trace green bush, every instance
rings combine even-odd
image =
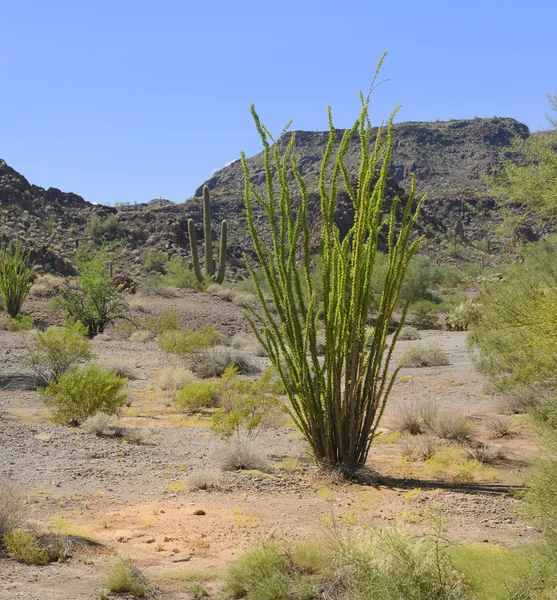
[[[144,328],[151,332],[156,336],[166,333],[168,331],[175,331],[180,329],[181,323],[180,315],[175,311],[171,309],[167,309],[159,315],[144,319],[142,324]]]
[[[93,357],[90,346],[90,342],[86,337],[87,331],[81,323],[76,323],[71,327],[63,327],[51,326],[43,332],[38,332],[36,341],[28,347],[29,363],[35,374],[36,381],[39,386],[45,386],[51,381],[56,380],[73,366],[80,361],[89,360]]]
[[[158,339],[159,347],[165,350],[176,354],[183,359],[188,359],[193,355],[209,347],[216,345],[222,336],[210,325],[204,325],[195,331],[191,329],[177,330],[167,330],[161,333]]]
[[[49,557],[47,551],[36,537],[22,530],[15,529],[7,533],[3,537],[3,544],[6,551],[14,558],[19,561],[29,565],[43,565],[49,562]]]
[[[95,253],[91,254],[83,250],[78,251],[77,257],[78,281],[79,289],[75,290],[69,287],[64,288],[57,300],[57,304],[66,312],[69,319],[74,322],[79,321],[87,328],[89,337],[93,337],[99,333],[103,333],[106,327],[124,318],[124,316],[128,309],[127,301],[112,282],[109,272],[109,264],[113,258],[113,253],[108,246],[104,245]]]
[[[399,366],[403,368],[418,367],[445,366],[450,364],[448,356],[437,344],[433,343],[425,345],[419,343],[409,346],[399,359]]]
[[[86,225],[86,233],[91,236],[96,243],[100,244],[106,241],[111,241],[115,240],[119,237],[120,233],[118,221],[118,217],[114,214],[108,215],[105,219],[101,219],[98,215],[95,214],[91,216]]]
[[[428,300],[421,300],[411,305],[409,311],[413,325],[419,329],[436,329],[438,325],[439,313],[439,306],[436,304]]]
[[[90,364],[80,370],[75,366],[66,374],[59,377],[57,381],[53,381],[45,388],[39,388],[40,399],[53,411],[54,419],[61,424],[74,425],[79,425],[89,417],[99,412],[103,412],[110,415],[117,413],[119,409],[125,405],[127,395],[121,392],[127,380],[95,364]]]
[[[220,395],[219,388],[219,382],[190,382],[185,384],[178,394],[173,398],[176,404],[184,408],[189,408],[193,409],[215,407],[218,403]]]
[[[33,268],[33,263],[30,262],[30,255],[29,251],[24,249],[19,240],[10,242],[8,246],[0,250],[0,296],[4,309],[13,320],[18,316],[22,306],[31,288],[34,277]]]
[[[20,315],[14,318],[9,317],[5,322],[5,326],[8,331],[17,332],[28,332],[33,328],[34,320],[34,316],[26,316]]]
[[[165,265],[165,273],[162,277],[162,285],[172,287],[201,290],[205,290],[207,286],[207,283],[198,281],[194,272],[190,268],[185,260],[179,257],[174,257]]]
[[[151,251],[147,256],[144,266],[148,272],[163,274],[165,272],[165,268],[168,262],[168,256],[165,252],[159,251]]]

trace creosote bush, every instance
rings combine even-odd
[[[221,338],[221,334],[215,330],[211,325],[204,325],[195,331],[191,329],[175,330],[167,330],[161,333],[158,339],[159,347],[169,352],[175,353],[179,357],[183,359],[189,359],[194,355],[208,348],[217,344]]]
[[[412,304],[409,310],[411,316],[411,320],[414,326],[420,329],[426,330],[435,329],[438,327],[439,313],[439,306],[435,303],[429,300],[420,300]]]
[[[0,249],[0,296],[4,309],[13,320],[18,316],[21,308],[31,288],[34,279],[33,266],[30,260],[30,252],[24,249],[20,241],[16,240],[11,242],[4,248]]]
[[[127,396],[122,390],[127,380],[95,364],[90,364],[80,370],[75,366],[66,374],[59,377],[57,381],[52,381],[46,388],[39,388],[40,399],[52,410],[55,421],[67,425],[79,425],[89,417],[99,412],[103,412],[110,415],[116,414],[125,404]]]
[[[78,362],[90,360],[92,356],[90,341],[86,338],[87,330],[81,323],[76,323],[70,327],[61,327],[53,326],[49,327],[43,332],[38,332],[35,342],[28,347],[29,363],[34,372],[37,385],[46,386],[49,382],[58,380],[60,376],[68,372],[70,368]]]
[[[361,468],[365,463],[396,374],[389,373],[390,359],[400,328],[396,331],[393,344],[387,348],[386,340],[408,267],[421,242],[410,240],[422,203],[415,200],[415,182],[404,207],[396,197],[388,209],[385,202],[385,192],[393,146],[393,113],[385,128],[373,132],[368,114],[369,98],[361,95],[362,109],[352,128],[346,130],[339,142],[329,109],[330,134],[322,162],[319,183],[321,231],[320,240],[321,277],[317,286],[311,271],[313,259],[308,218],[308,188],[299,171],[295,151],[295,132],[284,138],[285,144],[279,147],[252,107],[252,115],[263,145],[263,169],[267,190],[262,194],[253,186],[247,158],[243,155],[246,214],[250,232],[263,274],[258,274],[248,260],[259,307],[247,306],[246,314],[259,341],[282,378],[289,397],[291,417],[308,442],[317,464],[349,475]],[[387,247],[387,267],[372,338],[367,335],[367,319],[374,302],[372,283],[375,273],[374,269],[381,233]],[[335,223],[336,195],[342,185],[354,209],[354,224],[343,239]],[[344,160],[356,135],[360,142],[358,181],[351,180]],[[267,244],[259,233],[254,206],[263,214],[270,233],[271,243]],[[317,333],[323,327],[326,352],[322,360],[318,358]],[[294,209],[293,196],[300,198]]]

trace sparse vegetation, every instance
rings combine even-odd
[[[128,593],[135,597],[140,598],[146,597],[152,589],[144,575],[136,565],[130,559],[120,558],[109,565],[107,569],[106,580],[106,586],[111,592],[118,593]]]
[[[400,406],[396,413],[395,420],[397,431],[404,432],[414,435],[431,432],[435,427],[438,411],[436,404],[430,401],[406,403]]]
[[[421,339],[421,335],[418,330],[414,327],[410,326],[404,326],[401,330],[399,337],[399,340],[403,340],[414,341]]]
[[[173,352],[183,359],[188,359],[206,349],[217,344],[221,338],[221,334],[214,330],[213,326],[205,325],[195,331],[191,329],[178,330],[167,330],[160,334],[158,341],[161,348],[169,352]]]
[[[25,521],[26,511],[23,503],[24,499],[23,495],[19,487],[15,483],[3,477],[0,477],[0,541],[5,534],[10,532],[23,526]]]
[[[432,343],[423,345],[419,343],[408,347],[399,360],[399,366],[405,368],[441,366],[449,365],[450,361],[448,355],[442,350],[438,344]]]
[[[440,310],[438,304],[431,301],[423,299],[412,304],[409,310],[412,323],[416,328],[426,330],[437,329],[438,325]]]
[[[98,412],[84,420],[82,424],[82,429],[89,433],[93,433],[100,436],[104,434],[108,429],[112,428],[116,425],[117,419],[115,415],[110,415],[102,412]]]
[[[5,550],[14,558],[19,561],[29,565],[43,565],[49,562],[49,557],[47,552],[38,539],[33,535],[25,531],[18,529],[14,529],[5,534],[2,539]]]
[[[438,414],[435,422],[434,429],[435,434],[442,439],[458,441],[463,441],[471,438],[475,429],[472,423],[468,418],[461,414],[456,412],[445,411]]]

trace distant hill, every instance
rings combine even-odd
[[[242,257],[243,250],[251,254],[251,242],[246,228],[243,192],[243,174],[240,162],[236,161],[217,172],[199,187],[194,198],[183,204],[173,204],[161,199],[142,204],[117,208],[93,205],[80,196],[53,188],[45,189],[32,184],[0,159],[0,210],[4,239],[17,235],[32,249],[35,260],[45,268],[62,273],[72,273],[76,242],[87,242],[86,225],[94,214],[103,219],[115,214],[118,236],[127,240],[116,269],[137,277],[148,253],[157,249],[189,259],[187,220],[192,217],[198,224],[198,238],[202,238],[200,197],[203,185],[208,185],[211,191],[214,224],[225,218],[229,223],[229,272],[241,275],[245,272]],[[443,122],[407,122],[394,125],[395,143],[388,197],[407,194],[411,172],[418,177],[418,192],[428,196],[420,231],[430,240],[426,252],[443,260],[446,256],[447,233],[459,218],[463,233],[472,243],[489,239],[493,222],[497,220],[494,202],[482,178],[500,164],[502,151],[508,149],[516,135],[525,138],[531,135],[527,127],[513,119],[495,117],[490,119],[455,120]],[[328,132],[296,131],[295,148],[301,171],[313,195],[311,205],[317,210],[317,182],[322,155],[328,139]],[[259,190],[264,188],[262,153],[248,159],[252,181]],[[350,210],[345,198],[339,197],[338,223],[341,229],[350,226]],[[355,177],[357,171],[358,143],[355,139],[346,157],[349,172]],[[287,133],[277,143],[284,147],[292,133]]]

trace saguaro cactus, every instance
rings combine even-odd
[[[227,224],[225,220],[221,221],[220,236],[219,261],[218,271],[215,275],[216,269],[216,264],[213,254],[212,233],[211,210],[209,191],[208,186],[203,186],[203,218],[205,242],[205,269],[206,275],[216,283],[221,284],[224,280],[226,264],[227,236]],[[188,223],[188,229],[190,240],[190,245],[195,275],[201,283],[203,280],[203,276],[201,271],[197,243],[195,224],[193,220],[189,218]]]

